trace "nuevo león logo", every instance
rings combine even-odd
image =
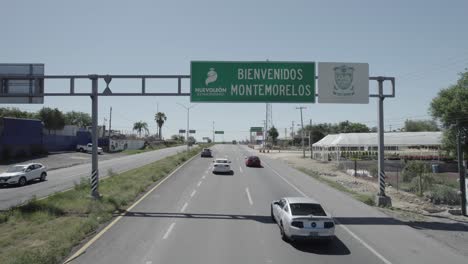
[[[216,81],[218,76],[217,77],[217,73],[214,68],[210,68],[210,71],[208,71],[207,76],[205,83],[205,85],[209,85],[208,84]]]

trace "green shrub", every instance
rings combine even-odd
[[[374,177],[378,177],[378,166],[376,165],[372,165],[369,169],[369,173]]]
[[[421,179],[419,176],[412,179],[409,185],[409,191],[415,193],[416,193],[421,196],[422,196],[425,191],[430,190],[435,181],[434,175],[426,173],[421,175]]]
[[[403,169],[402,174],[403,183],[404,182],[411,182],[413,179],[421,174],[430,172],[429,164],[424,163],[419,161],[409,161]]]
[[[432,203],[437,204],[458,205],[460,204],[460,198],[456,190],[450,187],[438,184],[433,186],[427,196],[431,201]]]

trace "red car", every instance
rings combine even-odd
[[[248,167],[261,167],[261,162],[258,156],[251,156],[247,158],[245,163],[246,163],[247,168]]]

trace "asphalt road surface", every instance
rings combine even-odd
[[[91,171],[91,163],[87,163],[71,167],[49,171],[46,182],[33,182],[24,187],[10,186],[0,188],[0,210],[8,209],[12,206],[21,204],[29,200],[34,196],[38,198],[44,197],[48,195],[74,187],[75,183],[79,183],[82,178],[89,178]],[[107,176],[109,169],[116,173],[121,172],[142,166],[175,154],[184,150],[187,146],[178,146],[132,155],[124,156],[108,160],[99,161],[99,174],[101,178]]]
[[[467,263],[466,258],[419,231],[390,218],[376,209],[352,199],[348,196],[319,182],[279,161],[263,158],[264,168],[245,168],[244,158],[251,150],[243,146],[218,145],[214,147],[215,157],[226,157],[232,160],[233,175],[216,175],[211,173],[212,159],[196,157],[166,180],[118,221],[95,239],[84,252],[72,260],[72,263],[141,263],[145,264],[166,263],[282,263],[354,263],[358,264],[369,263],[438,263]],[[311,243],[296,245],[282,241],[278,227],[270,220],[270,202],[285,196],[310,196],[321,202],[327,210],[333,214],[338,222],[336,229],[336,238],[331,244]]]

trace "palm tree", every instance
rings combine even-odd
[[[137,132],[141,138],[141,134],[144,130],[147,135],[149,133],[148,124],[146,122],[140,121],[139,122],[135,122],[133,126],[133,130],[137,131]]]
[[[162,137],[162,132],[161,134],[163,123],[167,120],[167,116],[163,112],[159,112],[155,114],[155,120],[157,124],[158,128],[158,136],[160,140]]]

